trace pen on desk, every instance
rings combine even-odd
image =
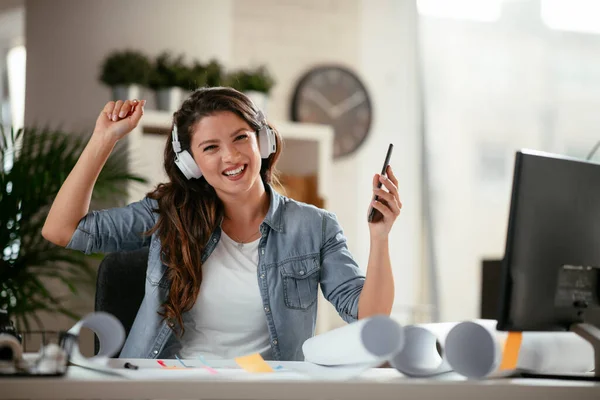
[[[161,360],[157,360],[157,363],[163,367],[165,368],[168,366]]]
[[[124,365],[124,368],[136,370],[140,368],[138,366],[128,362],[127,361]]]

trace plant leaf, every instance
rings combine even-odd
[[[36,314],[40,311],[62,314],[74,319],[78,316],[63,306],[65,299],[52,294],[47,286],[47,281],[52,278],[70,293],[76,293],[83,288],[94,290],[95,272],[88,261],[98,259],[98,255],[89,256],[51,244],[42,238],[41,231],[53,200],[87,144],[90,136],[79,135],[47,127],[32,127],[6,132],[0,125],[0,250],[0,308],[6,309],[17,322],[28,329],[33,321],[40,327],[42,322]],[[91,199],[121,205],[127,200],[127,184],[133,182],[147,183],[145,178],[129,172],[126,146],[118,146],[108,159],[94,187]]]

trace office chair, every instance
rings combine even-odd
[[[127,336],[128,335],[144,296],[145,280],[149,248],[145,247],[138,250],[123,252],[117,252],[106,255],[99,265],[96,284],[95,311],[103,311],[112,314],[122,323]],[[99,348],[99,341],[95,336],[94,349],[94,354],[98,354]]]

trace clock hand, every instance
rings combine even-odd
[[[321,93],[313,89],[310,89],[305,92],[306,97],[311,99],[316,104],[330,117],[332,117],[334,106],[330,103],[328,99],[324,97]]]
[[[345,100],[333,107],[333,118],[335,119],[339,117],[350,110],[359,105],[365,101],[365,96],[363,92],[357,92]]]

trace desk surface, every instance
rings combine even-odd
[[[308,399],[312,400],[337,399],[348,400],[357,399],[446,399],[451,398],[470,399],[528,399],[533,398],[556,399],[600,399],[600,383],[596,382],[527,379],[499,379],[480,381],[468,381],[458,376],[450,375],[427,379],[406,378],[394,369],[384,368],[371,369],[352,381],[302,380],[271,379],[262,374],[260,378],[242,379],[237,378],[216,380],[204,379],[186,379],[168,380],[142,379],[130,380],[72,366],[64,378],[0,378],[0,399],[255,399]]]

